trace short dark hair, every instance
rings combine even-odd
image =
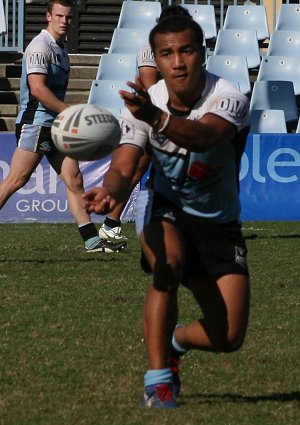
[[[157,23],[169,16],[177,16],[179,15],[188,17],[192,19],[192,17],[189,12],[186,8],[180,5],[169,5],[171,6],[164,7],[160,15],[156,20]]]
[[[203,46],[203,38],[204,40],[203,32],[199,24],[192,19],[186,16],[178,15],[172,15],[174,16],[169,16],[159,21],[156,25],[151,31],[149,37],[149,42],[152,50],[155,55],[155,46],[154,39],[156,34],[178,33],[189,29],[193,31],[195,36],[195,41],[199,44],[199,48]]]
[[[70,7],[73,8],[74,2],[73,4],[73,0],[49,0],[48,3],[47,8],[47,12],[51,13],[53,9],[54,5],[55,4],[59,4],[66,7]]]

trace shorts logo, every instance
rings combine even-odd
[[[235,262],[241,266],[242,267],[246,269],[247,269],[247,264],[246,255],[247,253],[246,249],[238,246],[235,246]]]
[[[39,144],[39,149],[44,152],[51,152],[52,148],[51,145],[49,141],[45,141]]]

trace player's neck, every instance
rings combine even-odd
[[[48,26],[46,30],[47,30],[50,35],[54,38],[57,43],[57,44],[62,45],[64,45],[65,40],[65,36],[64,35],[62,36],[58,34],[54,31],[52,30],[50,26]]]
[[[191,88],[188,92],[182,93],[176,93],[169,90],[169,100],[167,106],[172,114],[172,110],[184,115],[190,112],[195,104],[200,100],[205,86],[205,76],[203,76],[199,82],[196,87]]]

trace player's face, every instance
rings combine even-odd
[[[184,31],[177,33],[156,34],[154,39],[155,45],[155,58],[158,69],[165,81],[167,86],[171,102],[177,103],[177,105],[173,104],[172,106],[176,107],[180,106],[180,102],[187,103],[191,103],[199,97],[203,88],[204,80],[203,64],[205,57],[205,52],[203,47],[196,42],[194,33],[190,28]]]
[[[71,8],[55,3],[51,13],[47,12],[46,16],[48,23],[48,29],[51,34],[56,40],[61,41],[65,39],[69,25],[70,25],[72,16],[71,15]]]

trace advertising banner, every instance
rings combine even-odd
[[[24,187],[16,192],[8,201],[0,212],[0,222],[74,222],[73,218],[69,209],[64,185],[50,166],[46,158],[44,157],[29,181]],[[104,174],[109,166],[110,160],[110,156],[100,161],[86,162],[79,163],[84,177],[84,184],[86,190],[102,184]],[[0,182],[8,175],[11,159],[16,146],[14,133],[0,133]],[[126,206],[121,217],[122,221],[129,221],[134,220],[135,213],[134,212],[135,200],[138,188],[138,186],[133,192],[131,197]],[[95,214],[93,218],[94,223],[103,221],[104,217]]]
[[[266,134],[264,135],[249,135],[245,151],[241,160],[240,177],[241,218],[243,221],[270,220],[295,221],[300,220],[300,134]],[[33,174],[29,182],[24,187],[14,194],[0,212],[0,222],[72,222],[73,218],[69,210],[64,185],[60,180],[44,158]],[[109,165],[110,157],[100,161],[86,162],[80,164],[84,178],[85,190],[102,184],[103,177]],[[15,136],[11,133],[0,133],[0,182],[8,175],[12,155],[15,148]],[[135,203],[138,187],[134,191],[121,217],[122,221],[133,221],[135,217]],[[93,215],[93,221],[98,222],[103,221],[104,217]]]
[[[242,211],[241,218],[245,221],[259,220],[268,221],[296,221],[300,220],[300,134],[253,134],[248,136],[246,148],[242,158],[240,172],[240,195]]]

